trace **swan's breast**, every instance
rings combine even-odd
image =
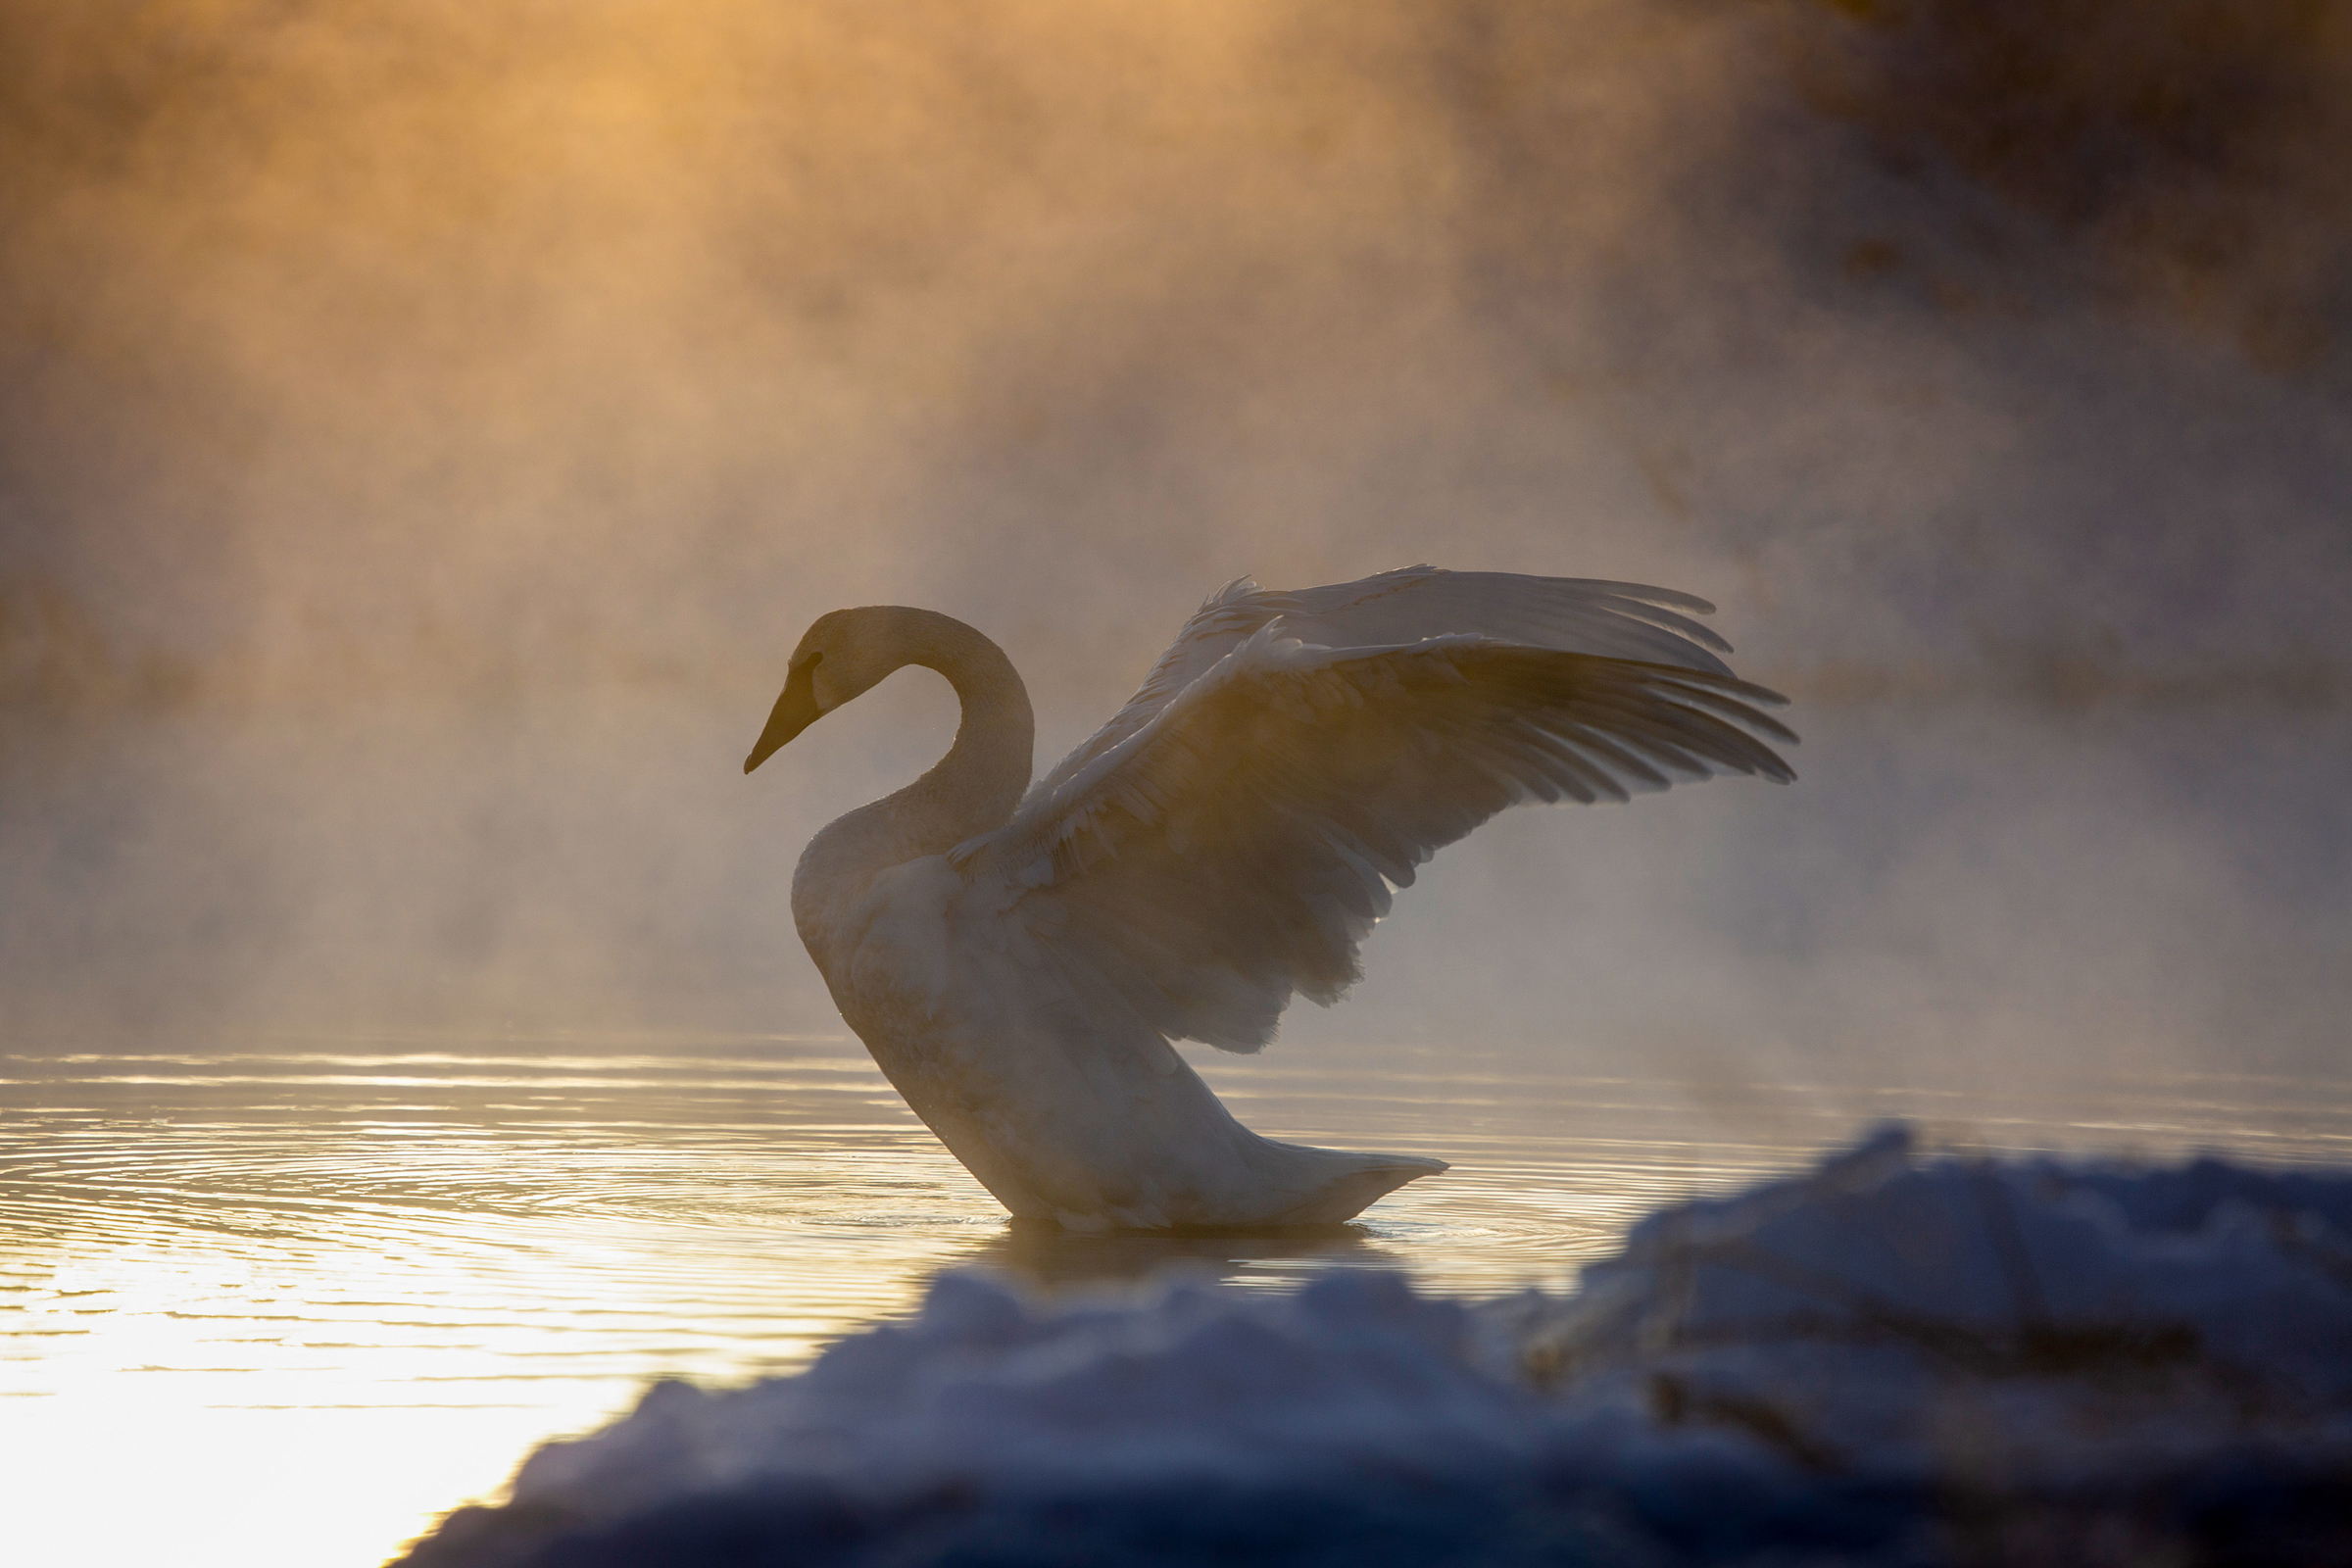
[[[932,856],[896,865],[876,875],[861,896],[843,902],[825,938],[841,971],[838,982],[863,1004],[934,1019],[946,1008],[956,984],[951,911],[964,884],[944,856]]]
[[[841,1010],[894,1085],[970,1165],[973,1159],[953,1135],[975,1117],[994,1127],[1004,1118],[1054,1112],[1024,1068],[1034,1068],[1017,991],[991,956],[999,956],[991,913],[974,907],[967,883],[942,857],[927,857],[883,871],[825,920],[818,960]]]

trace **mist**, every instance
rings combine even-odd
[[[944,682],[906,671],[744,779],[738,770],[806,623],[837,605],[909,602],[956,613],[1004,644],[1039,704],[1041,768],[1109,716],[1200,598],[1234,576],[1315,584],[1411,563],[1655,582],[1714,599],[1741,673],[1792,696],[1799,783],[1719,782],[1620,808],[1513,812],[1439,858],[1365,948],[1367,979],[1343,1008],[1293,1012],[1278,1051],[1427,1043],[1531,1063],[1768,1079],[2133,1071],[2336,1074],[2352,990],[2352,18],[2320,4],[1740,0],[1176,5],[274,4],[0,7],[0,1024],[24,1051],[128,1038],[173,1046],[267,1030],[594,1036],[840,1029],[784,908],[792,863],[810,832],[928,765],[955,723]]]

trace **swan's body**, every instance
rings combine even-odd
[[[1274,1143],[1242,1128],[1169,1043],[1181,1037],[1254,1052],[1296,992],[1328,1005],[1357,974],[1356,947],[1420,862],[1504,807],[1526,800],[1610,799],[1729,770],[1788,780],[1788,766],[1745,729],[1795,739],[1750,705],[1781,699],[1736,680],[1710,650],[1729,647],[1675,611],[1712,608],[1687,596],[1634,585],[1411,568],[1343,585],[1277,594],[1242,580],[1208,601],[1113,721],[1030,789],[1033,714],[1017,673],[993,642],[945,614],[889,606],[834,612],[810,627],[746,772],[819,717],[909,662],[946,674],[963,707],[950,754],[911,786],[834,821],[807,847],[792,883],[794,920],[844,1016],[916,1113],[1011,1213],[1083,1229],[1336,1223],[1442,1162]]]

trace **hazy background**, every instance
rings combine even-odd
[[[946,609],[999,638],[1033,683],[1047,762],[1110,713],[1201,596],[1244,571],[1281,587],[1414,563],[1655,581],[1716,599],[1742,671],[1795,697],[1797,786],[1726,782],[1612,809],[1514,813],[1441,859],[1368,947],[1369,981],[1337,1013],[1294,1015],[1291,1046],[1453,1040],[1505,1060],[1772,1077],[2137,1067],[2341,1075],[2352,974],[2352,9],[2321,0],[1170,0],[1157,4],[476,0],[3,0],[0,62],[0,1027],[12,1049],[201,1044],[256,1032],[838,1029],[784,908],[790,866],[810,831],[929,763],[954,722],[944,684],[906,673],[744,780],[738,770],[806,621],[832,606],[891,600]]]

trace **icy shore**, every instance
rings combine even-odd
[[[664,1383],[607,1431],[531,1455],[506,1507],[461,1509],[405,1560],[413,1568],[1043,1563],[1945,1564],[2339,1563],[2352,1560],[2352,1175],[2268,1173],[2209,1160],[2167,1171],[1924,1156],[1893,1128],[1797,1177],[1653,1214],[1566,1299],[1532,1295],[1474,1305],[1421,1298],[1396,1275],[1340,1272],[1279,1298],[1177,1282],[1150,1298],[1048,1306],[978,1274],[943,1276],[915,1320],[848,1338],[803,1374],[725,1393]]]

